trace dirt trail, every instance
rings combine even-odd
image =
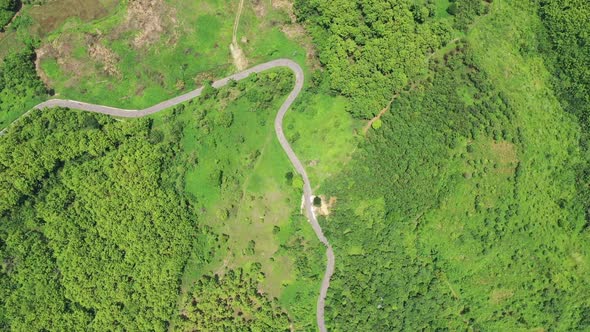
[[[240,1],[234,22],[232,36],[232,41],[230,45],[229,45],[233,60],[234,64],[239,71],[243,70],[248,67],[248,62],[246,57],[243,51],[240,47],[237,40],[237,33],[239,25],[241,15],[243,10],[244,0],[240,0]]]
[[[406,93],[414,90],[418,87],[419,83],[419,81],[411,83],[410,84],[407,90],[394,94],[391,99],[388,103],[386,107],[384,108],[364,126],[363,130],[363,134],[366,134],[367,132],[371,127],[374,122],[378,120],[389,110],[390,110],[391,106],[395,100],[399,97],[401,93]]]
[[[399,92],[392,97],[387,106],[380,111],[377,115],[370,120],[368,122],[364,127],[363,130],[363,134],[366,134],[367,132],[371,127],[374,122],[378,120],[390,109],[391,105],[395,99],[399,96]]]

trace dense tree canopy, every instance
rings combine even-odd
[[[585,152],[586,158],[585,166],[579,167],[579,177],[580,199],[587,207],[587,219],[590,223],[590,23],[590,2],[583,0],[569,0],[565,1],[543,0],[540,4],[539,9],[540,15],[546,28],[547,40],[543,40],[542,49],[548,64],[552,67],[554,75],[553,83],[563,105],[565,109],[578,117],[582,128],[581,145]]]
[[[169,167],[178,145],[165,139],[158,143],[150,143],[150,122],[146,120],[119,122],[105,116],[56,109],[32,113],[10,128],[0,141],[2,197],[0,232],[0,254],[2,258],[0,309],[0,326],[14,330],[89,330],[102,331],[111,329],[164,331],[173,314],[180,277],[189,253],[195,246],[196,234],[195,215],[185,198],[174,190],[171,180],[174,176]]]
[[[577,77],[576,84],[568,78],[556,81],[573,97],[586,97],[584,48],[588,27],[579,11],[582,5],[573,1],[548,4],[569,28],[553,27],[569,37],[561,41],[544,44],[545,33],[540,25],[525,25],[541,21],[535,15],[537,3],[519,3],[513,6],[504,1],[457,1],[446,7],[456,34],[468,34],[472,27],[483,21],[487,25],[478,34],[508,40],[495,45],[472,45],[468,38],[457,38],[452,45],[435,53],[430,60],[430,74],[411,78],[413,85],[396,98],[377,130],[371,130],[344,173],[334,178],[324,188],[330,196],[338,196],[337,208],[321,223],[337,254],[336,272],[329,291],[326,320],[333,331],[458,330],[492,330],[503,331],[525,329],[587,330],[590,326],[587,316],[590,305],[587,272],[588,239],[587,225],[582,212],[588,200],[573,199],[584,185],[581,177],[576,178],[575,168],[587,174],[587,163],[580,162],[575,131],[568,129],[566,120],[555,127],[562,144],[558,162],[551,162],[556,149],[549,141],[539,142],[541,130],[549,130],[549,126],[535,126],[546,113],[556,113],[567,119],[557,104],[542,107],[524,102],[533,88],[516,92],[505,89],[514,86],[513,81],[530,84],[509,69],[527,62],[494,65],[482,64],[488,47],[505,47],[504,52],[519,52],[519,60],[532,58],[541,63],[550,59],[521,39],[501,34],[506,22],[515,19],[510,15],[531,15],[525,23],[513,22],[505,29],[516,35],[525,31],[537,39],[527,41],[535,45],[560,45],[567,60],[555,63],[556,77]],[[322,40],[338,40],[342,22],[334,19],[362,10],[362,5],[352,5],[340,15],[316,4],[312,7],[300,6],[306,16],[316,17],[310,27],[324,32]],[[323,49],[323,41],[319,41],[322,60],[325,64],[333,87],[345,93],[334,80],[335,70],[329,57],[335,51]],[[534,84],[541,85],[542,75],[535,66]],[[540,94],[553,96],[551,87]],[[368,26],[369,30],[378,31],[379,26]],[[546,170],[550,178],[538,175]],[[541,147],[534,155],[532,146]],[[357,64],[350,61],[348,71]],[[347,60],[356,58],[345,54]]]
[[[540,13],[547,30],[549,47],[546,51],[553,58],[557,89],[566,103],[566,108],[581,117],[582,123],[586,128],[590,128],[590,27],[588,23],[590,19],[590,2],[583,0],[569,0],[565,1],[545,0],[540,2]]]
[[[264,277],[259,266],[255,265],[247,269],[230,270],[224,275],[204,276],[197,281],[178,318],[176,328],[183,331],[290,331],[290,321],[286,313],[282,312],[276,301],[269,300],[266,295],[259,290],[258,284]]]
[[[27,47],[20,52],[12,53],[5,57],[0,67],[0,128],[4,128],[19,115],[25,112],[42,98],[47,95],[47,90],[37,74],[34,63],[35,53],[33,47]]]
[[[400,96],[389,113],[384,116],[382,128],[373,132],[345,173],[329,185],[329,195],[339,195],[337,210],[323,224],[328,238],[333,242],[338,258],[337,270],[328,295],[327,320],[334,331],[363,330],[379,331],[439,329],[512,330],[517,328],[558,327],[568,330],[584,330],[590,327],[584,313],[590,308],[583,270],[561,263],[571,254],[568,246],[554,242],[562,236],[577,239],[584,222],[576,214],[577,209],[562,213],[562,228],[545,215],[522,214],[530,192],[522,179],[522,169],[505,159],[509,147],[527,148],[518,128],[510,123],[515,120],[509,99],[494,89],[491,83],[470,57],[469,47],[461,46],[456,54],[447,56],[445,62],[435,66],[435,77],[416,91]],[[562,272],[570,282],[556,286],[554,276]],[[479,148],[480,144],[502,151],[501,156]],[[446,206],[451,199],[470,202],[460,206]],[[531,272],[530,260],[535,260],[535,272]],[[581,236],[578,241],[588,241],[587,237]],[[453,234],[450,239],[444,236],[447,232]],[[468,90],[470,98],[462,94]]]
[[[4,29],[4,28],[10,21],[15,14],[15,13],[18,8],[18,4],[19,4],[18,0],[0,0],[0,31]]]
[[[299,0],[295,2],[299,12],[299,18],[305,22],[312,32],[320,52],[320,59],[327,69],[332,87],[352,99],[352,105],[349,111],[357,117],[367,118],[377,113],[386,106],[394,93],[400,91],[412,80],[426,72],[426,56],[450,40],[450,28],[445,22],[432,20],[434,7],[415,5],[409,1],[393,0],[337,0],[333,1],[311,0]]]

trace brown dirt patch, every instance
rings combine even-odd
[[[41,65],[41,59],[46,55],[47,49],[48,48],[42,47],[36,50],[36,54],[35,65],[36,71],[40,78],[47,87],[51,86],[51,81],[45,72],[42,70]]]
[[[321,202],[321,206],[318,207],[314,206],[314,212],[317,214],[324,216],[329,216],[337,200],[337,197],[330,197],[328,200],[324,195],[320,195]]]
[[[267,9],[265,4],[264,1],[260,0],[252,0],[252,4],[255,15],[259,18],[261,18],[265,16],[267,12]]]
[[[237,39],[237,34],[241,15],[243,10],[244,0],[240,0],[237,10],[234,22],[233,29],[232,38],[232,42],[229,46],[234,64],[236,68],[240,71],[246,69],[248,65],[248,61],[244,52],[239,45]]]
[[[293,40],[305,48],[306,52],[306,60],[308,64],[314,70],[321,68],[320,64],[315,47],[312,40],[303,26],[297,23],[289,23],[287,24],[283,24],[280,28],[281,30],[288,38]]]
[[[197,86],[202,86],[205,82],[206,81],[212,81],[215,77],[215,76],[212,72],[208,72],[207,70],[207,72],[203,72],[199,73],[195,76],[193,80]]]
[[[128,3],[127,13],[124,24],[116,31],[115,36],[128,31],[138,31],[135,37],[132,41],[132,46],[138,49],[143,48],[152,44],[159,40],[162,36],[166,36],[173,40],[177,40],[178,31],[178,27],[175,10],[167,5],[164,0],[133,0]]]
[[[506,141],[501,141],[497,142],[495,141],[490,144],[491,151],[497,159],[498,163],[496,171],[501,174],[513,174],[517,165],[519,160],[518,160],[516,148],[514,144],[510,142]]]
[[[77,41],[70,35],[62,35],[50,43],[45,44],[36,50],[37,58],[35,62],[38,74],[45,83],[46,85],[51,86],[51,82],[49,78],[40,67],[42,61],[47,58],[54,58],[62,71],[67,74],[71,74],[71,78],[65,85],[74,85],[77,77],[82,76],[82,74],[86,72],[87,65],[83,62],[73,57],[73,46]]]
[[[286,34],[288,38],[299,38],[303,36],[305,36],[306,32],[304,28],[299,24],[289,24],[281,27],[282,32]]]
[[[514,162],[518,161],[516,152],[516,148],[514,144],[510,142],[506,141],[500,141],[498,142],[493,142],[491,145],[491,149],[493,153],[497,156],[502,163],[507,163]]]
[[[48,87],[53,84],[41,67],[41,62],[45,59],[55,59],[62,72],[68,75],[69,79],[65,86],[71,86],[76,85],[80,77],[91,75],[96,72],[94,65],[97,64],[102,68],[102,72],[109,76],[120,77],[120,73],[118,69],[118,64],[120,60],[117,54],[102,43],[103,38],[99,33],[95,34],[87,34],[83,36],[79,36],[68,34],[61,35],[50,43],[46,43],[36,50],[37,58],[35,62],[37,73]],[[85,61],[78,59],[73,55],[74,45],[79,45],[84,44],[88,55],[93,61]],[[82,42],[79,38],[83,38]]]
[[[88,0],[60,0],[58,1],[49,1],[45,4],[31,7],[28,12],[36,23],[33,29],[42,36],[44,36],[59,27],[68,19],[72,17],[77,17],[86,22],[98,19],[106,16],[113,11],[119,1],[113,0],[104,1]]]
[[[120,59],[119,59],[118,55],[111,50],[100,42],[99,37],[93,36],[87,36],[88,53],[90,58],[96,61],[102,65],[103,71],[106,74],[110,76],[120,77],[120,73],[117,67],[117,65]]]
[[[230,47],[230,49],[233,61],[238,71],[242,71],[248,67],[248,61],[243,51],[239,46],[238,44],[231,43],[229,47]]]
[[[278,9],[284,10],[289,16],[291,23],[295,23],[296,21],[296,17],[294,13],[293,2],[288,0],[271,0],[271,4],[273,8]]]
[[[321,68],[315,47],[312,40],[306,30],[301,24],[297,23],[297,19],[294,10],[292,1],[286,0],[272,0],[271,4],[274,9],[283,11],[289,16],[290,23],[282,24],[280,27],[281,31],[289,38],[293,40],[305,48],[306,52],[306,60],[309,66],[314,70]],[[261,3],[258,7],[255,0],[254,10],[259,17],[263,16],[263,12],[261,8],[265,5]],[[263,10],[266,10],[265,6]]]
[[[143,95],[144,89],[145,91],[145,86],[143,85],[139,85],[136,89],[134,93],[137,96]]]
[[[496,289],[491,292],[490,297],[490,302],[493,304],[499,304],[508,299],[512,297],[514,293],[512,290],[504,289]]]

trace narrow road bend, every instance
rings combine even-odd
[[[327,239],[324,235],[312,207],[313,196],[309,179],[303,165],[296,155],[285,136],[282,127],[283,119],[287,111],[302,90],[304,79],[303,69],[294,61],[287,59],[277,59],[250,68],[214,82],[211,86],[218,88],[225,86],[232,80],[239,81],[254,73],[262,72],[273,68],[286,67],[293,71],[295,75],[295,86],[281,106],[276,116],[274,125],[277,137],[282,147],[298,174],[302,177],[304,184],[303,191],[306,214],[313,229],[319,240],[325,245],[327,261],[326,268],[321,285],[320,294],[317,301],[316,314],[318,328],[322,332],[326,331],[324,315],[325,301],[330,282],[335,266],[335,258],[333,250]],[[134,118],[146,116],[185,102],[201,95],[203,89],[202,87],[152,106],[141,110],[129,110],[69,100],[52,99],[39,104],[33,109],[41,109],[55,107],[62,107],[121,117]]]

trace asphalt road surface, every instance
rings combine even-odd
[[[287,111],[302,90],[304,79],[304,74],[302,68],[292,60],[286,59],[278,59],[258,65],[214,82],[212,87],[219,88],[225,86],[232,80],[239,81],[254,73],[262,72],[273,68],[286,67],[292,70],[295,75],[295,86],[279,109],[275,119],[275,132],[280,143],[297,172],[302,177],[304,184],[303,190],[305,210],[310,223],[317,237],[326,247],[327,263],[317,303],[317,324],[320,331],[325,332],[324,312],[325,300],[329,286],[331,277],[334,271],[335,261],[333,250],[321,228],[314,213],[312,205],[313,196],[309,179],[301,162],[298,158],[284,135],[282,125],[283,119]],[[149,115],[198,97],[202,92],[202,87],[181,95],[142,110],[129,110],[69,100],[52,99],[35,106],[35,110],[53,107],[61,107],[75,109],[121,117],[135,118]]]

